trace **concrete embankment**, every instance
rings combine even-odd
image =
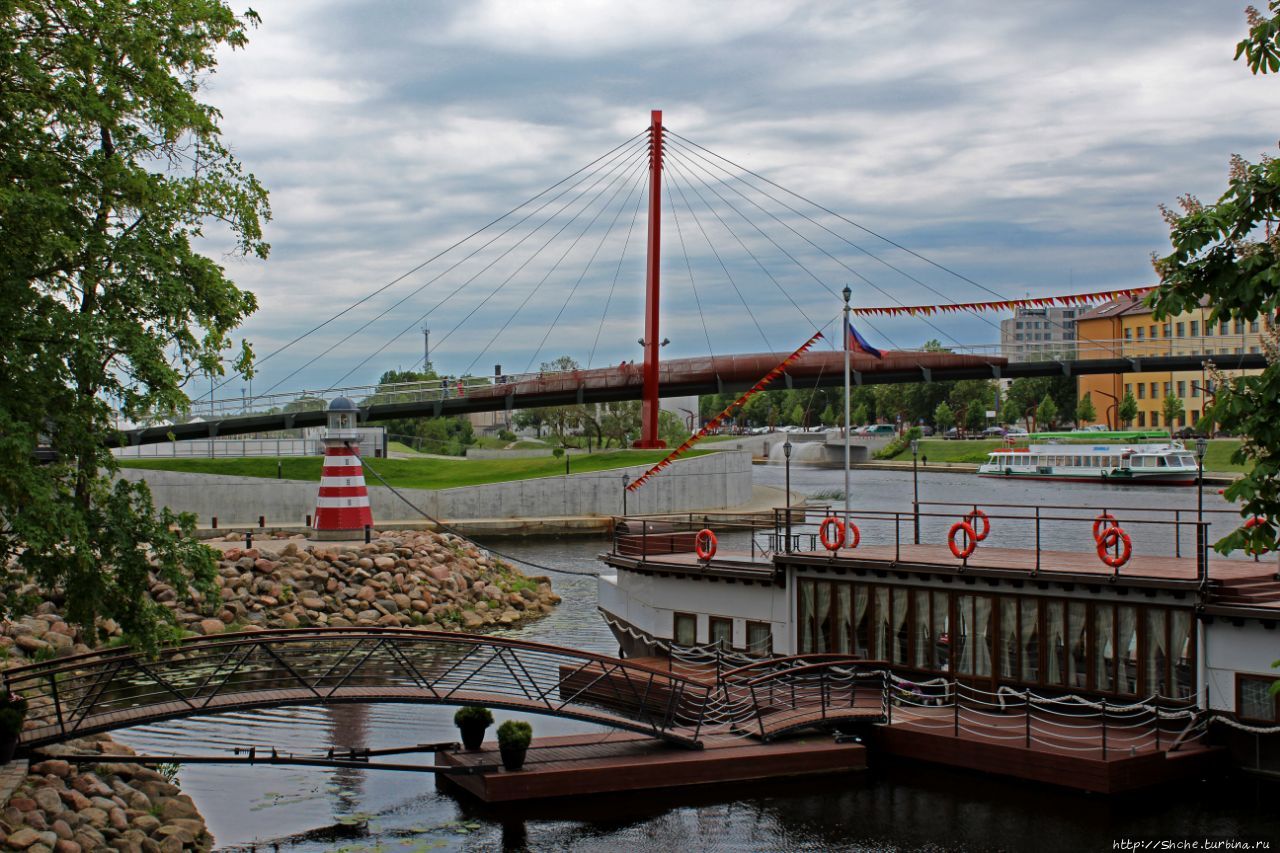
[[[420,519],[418,511],[442,519],[513,519],[531,517],[609,516],[623,513],[623,477],[633,480],[649,466],[632,466],[610,470],[440,490],[397,489],[398,494],[367,477],[373,519]],[[122,469],[119,476],[130,481],[146,480],[156,504],[176,511],[194,513],[203,527],[216,517],[221,527],[256,523],[261,515],[271,525],[303,523],[314,511],[318,483],[306,481],[279,480],[140,469]],[[751,464],[748,452],[723,452],[679,460],[625,499],[627,513],[646,514],[737,507],[752,500]]]

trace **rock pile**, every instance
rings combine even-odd
[[[184,600],[171,586],[156,580],[150,589],[154,599],[172,610],[178,624],[190,633],[208,634],[257,628],[371,625],[425,628],[431,630],[474,630],[511,625],[548,613],[559,600],[546,576],[530,577],[455,535],[418,531],[401,531],[384,534],[369,544],[329,544],[304,548],[289,540],[278,554],[258,549],[229,548],[221,557],[216,580],[218,597],[196,595],[195,602]],[[4,623],[0,632],[0,659],[10,665],[91,651],[78,630],[63,620],[55,601],[42,602],[30,616]],[[108,638],[121,633],[113,621],[105,620],[100,627]]]
[[[112,756],[132,754],[129,748],[104,736],[70,742],[57,748],[59,754],[102,754],[101,764],[74,764],[56,757],[33,765],[0,813],[0,839],[7,848],[42,853],[74,853],[102,848],[139,853],[173,853],[185,850],[209,850],[213,841],[194,803],[159,772],[134,764],[111,761]]]

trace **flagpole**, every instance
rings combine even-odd
[[[844,305],[843,310],[843,325],[841,337],[844,353],[844,482],[845,525],[848,525],[851,505],[850,490],[850,465],[851,461],[850,440],[850,413],[851,409],[850,392],[850,363],[849,336],[851,288],[847,284],[843,290]]]

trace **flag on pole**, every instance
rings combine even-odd
[[[847,351],[861,353],[869,355],[879,359],[883,358],[882,352],[871,346],[858,332],[850,322],[847,326],[846,331],[846,339],[845,343]]]

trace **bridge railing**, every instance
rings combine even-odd
[[[377,701],[489,706],[569,717],[638,731],[685,745],[695,745],[712,692],[710,685],[596,654],[513,639],[409,629],[324,628],[258,632],[194,638],[148,657],[122,648],[14,668],[2,673],[5,687],[29,700],[28,726],[21,742],[28,747],[86,734],[172,718],[267,706]]]
[[[775,661],[772,666],[762,665],[764,672],[752,675],[745,668],[722,682],[727,704],[752,708],[751,718],[738,722],[739,727],[750,726],[761,739],[768,740],[788,731],[844,721],[891,722],[890,673],[884,661],[862,660],[845,656],[827,660],[816,660],[825,656],[812,656],[817,662]]]

